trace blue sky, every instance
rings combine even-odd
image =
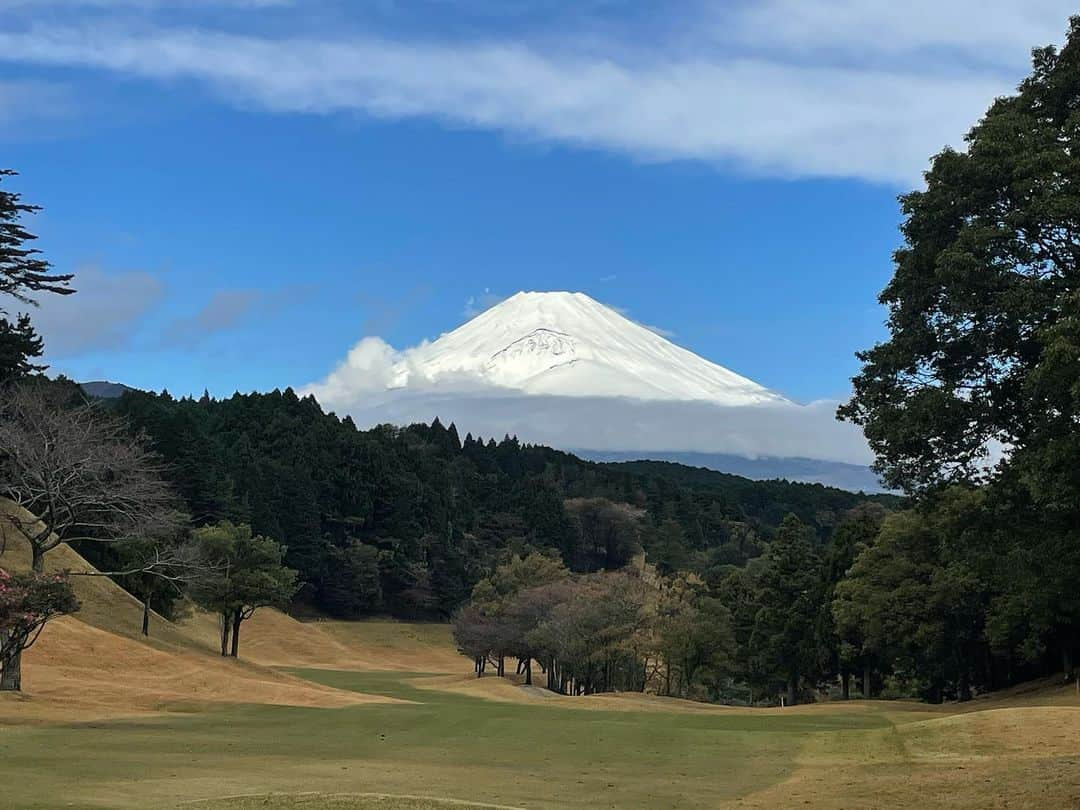
[[[514,0],[374,0],[362,3],[273,0],[0,0],[0,162],[22,173],[8,184],[46,209],[30,223],[57,269],[78,272],[78,296],[45,303],[37,315],[56,371],[177,392],[230,392],[309,383],[326,375],[359,339],[373,334],[402,349],[458,326],[470,311],[519,290],[577,289],[675,334],[676,342],[800,401],[842,398],[857,367],[854,352],[884,335],[875,296],[890,275],[890,252],[899,244],[896,194],[916,186],[930,154],[961,137],[996,94],[1007,93],[1026,72],[1030,46],[1062,40],[1070,7],[1064,3],[907,3],[771,0],[755,3]]]

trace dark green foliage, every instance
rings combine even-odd
[[[43,371],[48,367],[33,363],[33,359],[41,357],[43,350],[43,342],[31,325],[29,316],[23,314],[13,323],[0,315],[0,384],[31,374]]]
[[[889,519],[877,543],[858,555],[849,580],[836,586],[836,618],[849,652],[879,658],[880,667],[931,696],[967,694],[1059,667],[1069,676],[1080,644],[1080,368],[1080,17],[1073,17],[1065,47],[1036,49],[1031,73],[1015,95],[998,99],[967,137],[967,152],[945,150],[934,158],[925,189],[902,197],[904,246],[895,253],[895,275],[880,297],[889,310],[889,339],[858,356],[865,365],[854,381],[855,395],[839,414],[863,426],[887,481],[919,495],[918,511]],[[995,465],[985,463],[988,452],[1003,448]]]
[[[253,534],[250,527],[225,521],[193,530],[191,540],[199,560],[203,563],[204,571],[188,589],[195,602],[220,615],[222,624],[221,655],[226,656],[230,632],[232,636],[231,656],[237,657],[241,624],[262,607],[286,608],[297,591],[297,571],[284,566],[285,548],[273,539]]]
[[[320,605],[332,615],[343,618],[354,618],[381,610],[383,605],[379,563],[379,553],[376,548],[352,539],[344,548],[329,546],[326,552],[326,571],[319,585],[318,598]]]
[[[787,684],[788,702],[796,702],[805,678],[813,685],[817,671],[817,657],[815,622],[822,600],[820,559],[816,553],[813,532],[792,515],[784,521],[768,548],[754,577],[757,609],[749,641],[750,655],[769,664],[775,682]]]
[[[895,253],[895,275],[880,297],[889,308],[890,339],[859,355],[865,365],[855,380],[855,396],[840,414],[864,426],[888,482],[911,489],[976,476],[986,442],[994,440],[1028,450],[1046,448],[1056,439],[1076,434],[1075,354],[1069,350],[1075,331],[1080,275],[1077,235],[1080,231],[1080,19],[1073,18],[1068,43],[1060,52],[1048,47],[1034,52],[1034,70],[1016,95],[998,99],[967,137],[967,152],[946,150],[936,156],[926,177],[927,188],[902,197],[904,246]]]
[[[34,293],[45,292],[67,295],[75,291],[68,285],[73,275],[53,273],[49,263],[40,257],[40,251],[28,246],[37,238],[22,225],[21,219],[24,215],[35,213],[40,207],[23,203],[20,195],[0,188],[0,295],[8,295],[23,303],[32,303]],[[17,173],[9,169],[0,169],[0,181]]]
[[[521,555],[537,550],[558,554],[572,570],[618,569],[639,551],[643,540],[659,536],[663,542],[650,550],[671,569],[686,567],[704,572],[723,563],[741,564],[758,554],[782,517],[773,498],[793,504],[823,540],[839,515],[866,500],[863,496],[817,486],[749,481],[732,476],[680,478],[680,468],[664,464],[664,473],[625,465],[596,465],[547,448],[524,445],[511,438],[498,443],[467,436],[460,442],[453,426],[379,427],[365,432],[289,391],[235,396],[225,400],[183,398],[128,391],[113,405],[150,439],[169,464],[170,476],[198,526],[223,520],[250,524],[255,533],[277,538],[288,547],[286,564],[297,570],[305,586],[299,597],[340,616],[381,611],[404,617],[446,617],[467,600],[474,586],[511,552]],[[345,599],[349,570],[370,583],[363,598]],[[352,559],[354,542],[377,553],[378,589],[370,581],[372,552],[362,550],[363,565]]]
[[[34,294],[44,292],[65,295],[75,292],[69,285],[72,275],[53,273],[49,263],[40,257],[40,251],[29,246],[36,238],[21,222],[23,216],[37,212],[40,207],[23,203],[20,195],[0,187],[0,384],[30,374],[42,371],[47,367],[32,362],[43,354],[43,343],[33,328],[28,315],[20,313],[14,321],[8,320],[4,297],[10,297],[23,304],[35,305]],[[0,181],[17,173],[9,169],[0,169]]]

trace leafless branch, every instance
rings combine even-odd
[[[96,404],[69,404],[62,389],[42,384],[21,384],[0,391],[0,493],[25,510],[3,516],[32,547],[35,570],[40,570],[42,556],[61,543],[79,540],[110,543],[137,542],[166,545],[176,539],[186,522],[177,499],[163,477],[163,465],[141,437],[133,436],[125,423]]]

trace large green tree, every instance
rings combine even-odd
[[[240,625],[262,607],[286,608],[298,589],[297,572],[283,565],[286,548],[270,538],[252,534],[250,526],[223,522],[192,531],[192,541],[197,550],[197,555],[209,570],[192,585],[191,592],[196,602],[219,615],[221,622],[221,656],[238,656]]]
[[[1074,17],[1066,46],[1034,51],[1034,69],[1015,95],[999,98],[966,137],[967,151],[945,150],[933,158],[924,189],[902,196],[904,246],[895,252],[895,274],[879,298],[889,311],[889,339],[858,355],[865,365],[854,381],[855,393],[839,414],[863,426],[888,483],[914,490],[948,480],[977,477],[989,446],[1002,445],[1021,451],[1049,452],[1058,439],[1074,442],[1079,416],[1074,354],[1080,273],[1080,17]]]
[[[954,488],[931,509],[903,511],[887,517],[874,544],[862,549],[845,580],[837,584],[833,604],[839,636],[852,646],[864,662],[887,662],[897,687],[937,701],[946,697],[971,698],[973,682],[980,680],[985,648],[983,625],[986,608],[986,581],[982,578],[969,552],[976,538],[967,534],[964,527],[977,521],[982,493]]]
[[[994,560],[984,560],[991,594],[989,638],[1030,663],[1052,651],[1059,652],[1067,672],[1080,641],[1080,605],[1076,585],[1080,570],[1080,356],[1080,17],[1073,17],[1065,47],[1034,50],[1032,72],[1014,95],[998,99],[967,135],[967,151],[944,150],[933,159],[924,189],[902,196],[904,245],[895,253],[895,274],[879,299],[889,308],[889,339],[859,355],[865,365],[854,381],[854,398],[840,409],[840,416],[863,426],[887,482],[915,493],[932,494],[947,482],[988,482],[984,510],[995,517],[982,543],[995,542]]]

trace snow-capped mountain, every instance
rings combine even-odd
[[[875,489],[877,480],[866,465],[872,457],[860,429],[835,421],[836,402],[820,402],[802,405],[672,343],[669,339],[583,294],[567,292],[520,292],[433,341],[400,351],[376,337],[364,337],[326,378],[301,390],[315,396],[325,408],[351,416],[358,426],[428,422],[438,416],[446,425],[454,421],[461,435],[500,437],[507,434],[600,460],[673,459],[757,478],[780,477],[831,484],[854,489]]]
[[[702,358],[584,294],[567,292],[520,292],[435,341],[415,349],[396,364],[388,387],[401,390],[417,383],[456,385],[467,381],[535,394],[558,396],[627,397],[644,400],[704,401],[726,406],[787,403],[783,397],[738,374]]]

